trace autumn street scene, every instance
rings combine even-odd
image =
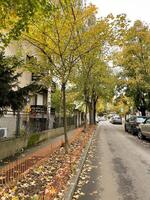
[[[150,185],[150,175],[149,171],[150,161],[149,157],[150,149],[150,144],[148,140],[141,141],[136,137],[132,135],[126,134],[121,126],[115,126],[106,121],[104,122],[100,122],[93,139],[92,143],[82,170],[76,190],[73,197],[73,200],[79,199],[80,200],[106,200],[104,199],[123,200],[149,200],[150,198],[149,183]]]
[[[150,182],[150,53],[149,2],[145,0],[136,0],[136,6],[134,1],[124,0],[120,1],[110,0],[0,0],[0,200],[126,200],[150,200],[150,192],[149,188]]]

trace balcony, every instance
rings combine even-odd
[[[43,105],[31,105],[31,109],[30,113],[32,114],[33,113],[37,113],[46,114],[47,112],[47,107]]]
[[[47,114],[47,106],[41,105],[31,105],[31,109],[30,114]],[[55,115],[55,108],[52,107],[51,110],[51,114],[54,115]]]

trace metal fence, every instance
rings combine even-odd
[[[18,159],[16,161],[9,163],[6,166],[2,167],[1,165],[0,170],[0,188],[12,182],[21,178],[27,173],[28,173],[28,170],[32,168],[36,165],[37,166],[41,164],[51,156],[53,152],[54,152],[64,144],[64,140],[60,140],[48,145],[45,147],[41,148],[37,151],[26,156],[26,157]],[[76,133],[69,137],[69,143],[71,143],[79,138],[79,137],[81,130],[82,129],[78,129],[77,131],[76,129]]]
[[[55,128],[63,127],[63,121],[64,121],[63,117],[57,117],[53,115],[51,115],[49,119],[47,115],[40,115],[32,116],[28,113],[24,113],[22,112],[15,115],[11,112],[8,113],[4,115],[5,116],[0,117],[0,139],[4,138],[2,137],[13,137],[21,135],[39,132]],[[68,126],[75,125],[76,127],[76,116],[67,116],[67,124]],[[7,134],[3,134],[6,130]],[[2,131],[2,135],[1,133]]]

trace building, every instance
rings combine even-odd
[[[51,106],[51,95],[55,90],[55,84],[56,83],[52,82],[52,87],[47,88],[42,86],[40,90],[34,94],[30,94],[27,98],[27,104],[20,114],[20,119],[19,121],[21,133],[27,133],[40,131],[52,128],[54,119],[55,111]],[[30,59],[34,58],[39,59],[37,55],[36,49],[32,46],[26,43],[25,42],[21,44],[17,42],[13,43],[14,44],[9,45],[5,52],[6,55],[10,56],[18,54],[20,54],[23,59],[26,63],[28,63]],[[14,113],[10,109],[4,116],[0,118],[0,129],[4,128],[7,129],[7,137],[12,137],[14,136],[16,132],[17,116],[12,114]],[[28,71],[21,71],[22,73],[21,77],[19,79],[19,87],[23,87],[28,85],[32,83],[33,81],[37,81],[40,77]]]

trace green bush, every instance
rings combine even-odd
[[[39,142],[40,135],[37,133],[33,133],[35,134],[31,134],[30,138],[29,136],[28,145],[26,146],[30,147],[33,146]]]

